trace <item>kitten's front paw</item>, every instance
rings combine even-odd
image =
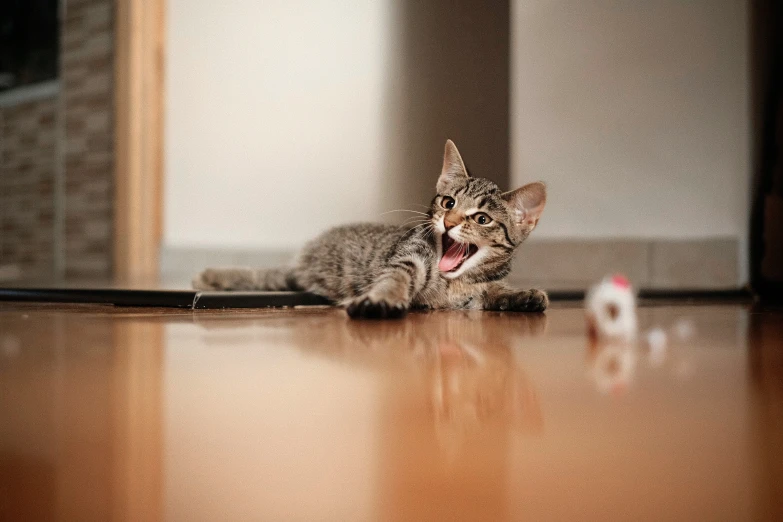
[[[373,300],[365,296],[352,300],[345,309],[351,318],[358,319],[362,318],[367,319],[395,319],[404,317],[408,311],[408,307],[402,304],[393,304],[385,300]]]
[[[522,291],[499,298],[493,307],[494,310],[523,312],[542,312],[546,310],[549,304],[549,300],[546,292],[536,289],[530,289],[532,290]]]

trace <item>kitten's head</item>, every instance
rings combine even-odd
[[[534,182],[512,191],[503,193],[496,184],[487,179],[470,177],[455,144],[449,139],[446,144],[442,171],[437,183],[437,195],[432,201],[430,213],[440,248],[439,268],[443,276],[450,279],[460,278],[473,282],[497,280],[507,275],[514,250],[524,241],[537,224],[546,202],[546,189],[542,182]]]

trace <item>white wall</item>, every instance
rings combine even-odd
[[[749,175],[749,83],[746,2],[729,0],[512,0],[512,176],[518,184],[538,178],[548,182],[550,198],[536,237],[590,237],[695,238],[727,236],[746,242]]]
[[[729,0],[512,0],[512,176],[516,185],[538,178],[549,182],[550,201],[535,237],[631,238],[738,238],[742,247],[740,262],[745,262],[749,167],[749,88],[746,3]],[[393,190],[396,177],[383,162],[394,96],[389,91],[395,69],[395,0],[348,2],[336,0],[235,0],[224,3],[201,0],[168,1],[165,246],[283,250],[294,249],[320,230],[337,223],[378,218],[383,211],[412,205]]]
[[[167,2],[166,127],[165,246],[261,247],[273,250],[295,247],[330,225],[377,216],[382,198],[380,172],[383,93],[387,56],[388,5],[387,1],[291,0],[232,0],[226,3],[210,0],[171,0]]]

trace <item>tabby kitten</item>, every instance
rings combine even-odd
[[[540,290],[514,290],[501,281],[509,274],[513,253],[536,226],[546,201],[545,185],[539,181],[503,194],[496,184],[486,179],[470,177],[455,144],[449,139],[446,144],[442,171],[437,182],[437,192],[424,224],[405,230],[393,225],[361,224],[342,226],[329,230],[307,244],[293,267],[269,270],[243,269],[207,269],[195,278],[194,288],[206,290],[302,290],[321,295],[345,307],[349,316],[356,318],[396,318],[404,316],[410,308],[464,308],[529,312],[543,312],[549,303],[546,293]]]

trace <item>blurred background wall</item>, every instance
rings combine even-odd
[[[513,276],[521,283],[575,289],[611,271],[625,271],[638,285],[653,288],[732,288],[747,282],[751,126],[750,3],[727,0],[458,0],[383,0],[346,3],[335,0],[233,0],[226,2],[167,0],[166,5],[165,71],[164,218],[161,264],[164,279],[187,281],[192,273],[210,264],[274,265],[287,260],[302,243],[330,225],[361,220],[403,221],[413,215],[389,210],[422,210],[432,197],[445,139],[455,139],[473,175],[489,177],[508,189],[539,178],[549,183],[549,202],[539,228],[520,253]],[[116,5],[105,0],[35,0],[61,9],[54,30],[59,48],[56,78],[28,86],[4,88],[6,55],[0,52],[0,276],[108,278],[118,270],[112,252],[116,201],[115,123]]]
[[[747,280],[750,167],[750,66],[748,4],[731,0],[515,0],[512,5],[512,105],[511,172],[515,185],[541,178],[549,183],[549,201],[534,239],[549,239],[545,246],[533,245],[522,251],[518,267],[555,286],[574,287],[599,277],[609,269],[625,271],[647,287],[730,287]]]
[[[168,15],[169,32],[164,272],[186,272],[205,264],[273,264],[285,259],[303,242],[330,225],[359,220],[390,220],[403,215],[383,212],[429,202],[446,137],[456,140],[472,172],[510,187],[541,178],[549,184],[550,199],[539,229],[520,257],[515,275],[521,280],[561,287],[578,286],[611,270],[623,270],[646,286],[734,287],[746,277],[749,158],[748,23],[745,3],[728,0],[675,1],[547,0],[500,2],[362,2],[349,4],[330,1],[268,2],[234,1],[225,6],[203,1],[171,0]]]
[[[169,0],[168,29],[166,143],[166,193],[163,273],[195,268],[206,263],[275,264],[323,229],[346,222],[369,220],[401,221],[415,214],[388,211],[420,208],[431,200],[447,136],[457,141],[472,171],[507,186],[509,154],[509,0],[485,2],[479,0],[443,1],[386,0],[348,3],[331,0],[268,1],[234,0],[227,5],[204,1]]]
[[[516,184],[539,178],[547,179],[552,196],[537,235],[548,237],[740,238],[746,234],[748,208],[750,127],[748,17],[747,6],[734,0],[586,0],[517,0],[512,3],[513,72],[512,83],[512,173]]]

